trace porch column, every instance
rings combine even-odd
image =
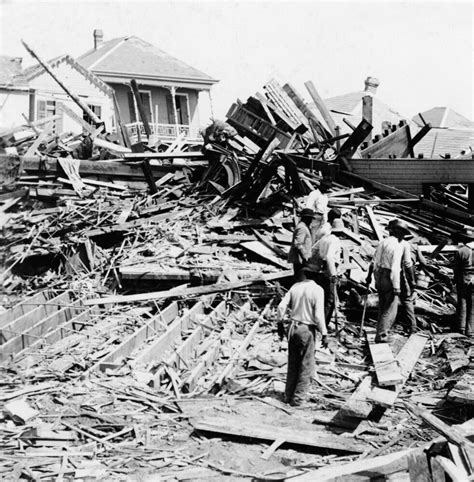
[[[177,111],[176,100],[176,86],[172,86],[169,88],[172,100],[173,112],[174,121],[176,132],[176,138],[179,134],[178,123]]]
[[[209,88],[208,92],[209,100],[210,107],[211,119],[214,119],[213,103],[212,98],[211,91]]]

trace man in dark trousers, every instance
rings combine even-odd
[[[373,265],[373,270],[375,277],[375,283],[379,299],[379,309],[375,342],[387,342],[389,333],[397,314],[399,297],[401,292],[400,276],[403,256],[406,252],[403,245],[402,240],[410,233],[407,224],[403,221],[398,219],[391,223],[390,232],[390,236],[381,241],[378,246],[375,255]],[[371,271],[369,271],[369,280],[371,275]]]
[[[297,225],[293,234],[292,244],[288,256],[288,261],[293,264],[294,267],[295,277],[298,270],[306,265],[311,256],[312,246],[312,240],[309,227],[314,217],[314,211],[310,209],[306,208],[301,211],[300,217],[300,221]]]
[[[305,270],[300,267],[296,274],[296,282],[285,295],[278,306],[278,332],[281,340],[285,333],[283,322],[289,306],[291,310],[291,322],[288,332],[288,363],[285,393],[285,402],[293,406],[298,406],[305,402],[315,369],[314,353],[315,349],[315,335],[316,329],[322,334],[322,346],[327,348],[327,331],[324,316],[324,290],[312,280],[306,278]]]
[[[467,243],[471,239],[466,235],[462,233],[453,233],[452,240],[458,244],[458,249],[455,255],[453,267],[454,277],[454,281],[456,285],[457,297],[457,331],[468,336],[474,335],[474,312],[473,308],[474,300],[474,249],[468,246]]]

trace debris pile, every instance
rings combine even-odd
[[[420,470],[453,474],[472,474],[470,421],[454,429],[418,405],[430,408],[450,423],[469,420],[472,404],[472,342],[451,331],[455,314],[451,264],[456,247],[447,243],[453,230],[469,233],[472,228],[456,211],[444,211],[409,194],[350,175],[350,159],[376,147],[367,141],[372,126],[365,120],[348,135],[340,135],[311,82],[307,86],[318,109],[307,105],[294,88],[271,81],[264,93],[232,105],[227,120],[205,131],[202,152],[170,148],[165,153],[143,143],[128,148],[88,123],[85,136],[55,136],[48,121],[0,134],[6,153],[0,156],[4,191],[1,195],[3,310],[0,314],[2,393],[0,474],[18,479],[85,478],[137,478],[158,472],[162,480],[221,478],[319,480],[350,480],[356,474],[374,476],[403,472],[413,479]],[[296,215],[308,195],[324,183],[330,183],[329,207],[340,209],[344,225],[337,314],[339,326],[327,349],[316,349],[317,372],[307,407],[295,409],[281,402],[286,372],[286,349],[276,338],[276,304],[292,282],[293,271],[287,260]],[[377,302],[374,286],[367,289],[364,282],[377,244],[384,236],[389,222],[396,218],[406,220],[425,259],[418,269],[416,311],[420,331],[407,337],[399,325],[392,344],[373,344]],[[395,127],[380,142],[399,131]]]

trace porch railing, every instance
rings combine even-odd
[[[202,139],[199,133],[199,128],[194,126],[175,124],[169,124],[149,123],[153,140],[173,140],[183,133],[184,133],[186,138],[192,141],[198,141]],[[142,122],[137,122],[133,123],[127,124],[124,126],[127,128],[129,136],[133,141],[137,141],[139,131],[142,139],[146,138],[145,130]]]

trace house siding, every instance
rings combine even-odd
[[[92,83],[79,72],[66,62],[63,62],[53,68],[53,70],[66,86],[80,98],[86,104],[101,106],[101,120],[104,121],[107,130],[111,131],[114,126],[114,112],[112,99],[102,90]],[[43,100],[53,100],[57,103],[62,102],[76,113],[82,118],[82,111],[59,86],[50,75],[45,72],[40,75],[32,79],[29,83],[30,89],[36,90],[36,103],[35,110],[37,119],[38,113],[38,101]],[[82,127],[76,122],[63,113],[62,131],[66,132],[70,131],[76,133],[82,132]],[[61,114],[58,107],[56,114]]]
[[[25,123],[25,120],[22,115],[23,113],[28,119],[29,109],[29,95],[27,91],[21,91],[1,90],[0,88],[0,127],[2,130],[11,128]]]

